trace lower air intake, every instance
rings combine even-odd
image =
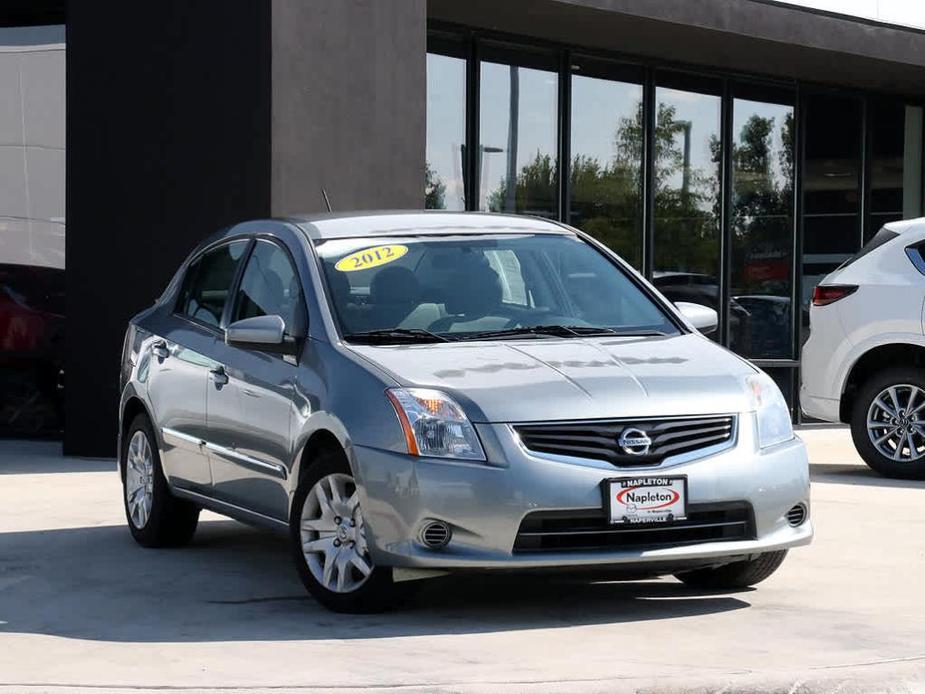
[[[448,525],[441,521],[429,521],[423,527],[420,535],[422,543],[429,548],[434,549],[438,549],[447,545],[451,538],[451,531]]]
[[[805,505],[801,503],[794,506],[787,512],[786,517],[788,522],[793,528],[801,525],[806,521],[807,515],[807,509]]]

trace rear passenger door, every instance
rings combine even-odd
[[[166,328],[152,339],[148,376],[148,393],[164,446],[164,465],[166,473],[175,485],[208,494],[211,486],[211,471],[203,442],[207,440],[206,395],[210,371],[218,365],[210,357],[221,334],[221,321],[239,264],[245,253],[249,240],[232,241],[207,250],[188,266],[177,304]]]
[[[298,367],[296,358],[260,349],[229,345],[220,340],[214,354],[221,376],[212,375],[207,391],[208,431],[214,495],[219,499],[274,518],[285,520],[288,503],[287,479],[293,451],[291,428],[294,386]],[[246,262],[227,323],[267,315],[279,315],[284,320],[286,335],[301,340],[306,334],[307,316],[300,278],[285,247],[274,240],[260,238],[255,243]]]

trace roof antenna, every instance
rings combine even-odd
[[[331,205],[328,195],[324,187],[322,187],[321,192],[328,212],[330,213],[333,211]]]

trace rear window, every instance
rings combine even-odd
[[[861,249],[861,250],[843,263],[838,269],[842,269],[850,265],[862,257],[895,238],[900,234],[890,230],[883,226]]]

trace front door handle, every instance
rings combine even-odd
[[[223,366],[218,366],[210,370],[211,377],[216,386],[220,387],[227,384],[229,382],[229,378]]]
[[[166,359],[169,355],[169,350],[165,341],[159,341],[152,346],[152,352],[154,356],[161,360]]]

